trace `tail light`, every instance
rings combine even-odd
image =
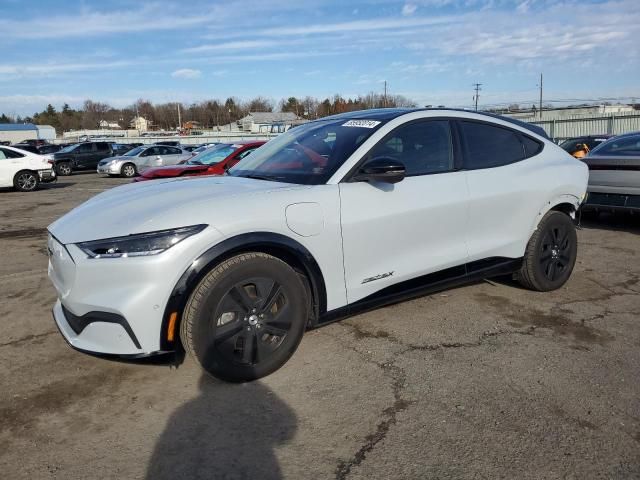
[[[47,163],[51,165],[54,165],[55,161],[54,163],[54,160],[50,159],[46,161],[48,162]]]

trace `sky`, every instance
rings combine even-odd
[[[65,102],[76,108],[87,98],[123,108],[141,97],[159,103],[178,101],[188,104],[199,100],[234,96],[246,100],[260,95],[278,102],[282,97],[311,95],[321,99],[338,93],[346,97],[382,91],[386,80],[389,94],[402,94],[421,105],[472,106],[474,83],[482,83],[478,104],[482,107],[511,103],[529,106],[538,100],[539,75],[543,73],[543,102],[577,102],[602,99],[640,99],[640,0],[378,0],[362,1],[328,0],[308,1],[272,0],[212,1],[80,0],[0,0],[0,113],[27,116],[44,109],[49,102],[59,109]]]

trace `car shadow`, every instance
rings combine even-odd
[[[292,439],[297,429],[297,418],[293,410],[269,388],[260,382],[240,384],[228,384],[216,381],[204,373],[199,381],[199,395],[181,406],[172,414],[156,444],[147,469],[146,478],[150,480],[173,479],[281,479],[282,474],[274,449]]]
[[[623,231],[635,234],[640,234],[640,215],[636,213],[624,211],[582,211],[580,219],[580,227],[587,229],[602,229],[616,231]]]

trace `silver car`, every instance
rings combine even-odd
[[[132,177],[143,172],[149,168],[168,165],[174,165],[191,158],[191,153],[184,151],[178,147],[159,145],[146,145],[135,148],[120,156],[105,158],[98,163],[97,172],[114,176]]]
[[[640,210],[640,132],[615,136],[595,148],[583,159],[589,168],[588,196],[584,205],[584,209],[603,209]]]

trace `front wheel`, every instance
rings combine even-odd
[[[122,166],[121,171],[121,175],[126,178],[131,178],[135,176],[136,174],[136,169],[134,164],[130,163],[127,163]]]
[[[28,171],[24,170],[17,173],[14,177],[13,183],[14,187],[17,191],[25,192],[29,192],[34,190],[38,187],[39,183],[39,177],[37,173],[32,171]]]
[[[284,365],[296,350],[303,336],[308,316],[308,303],[306,290],[298,273],[286,263],[272,256],[256,252],[237,255],[214,267],[200,282],[192,293],[185,308],[180,330],[181,339],[185,348],[209,374],[223,380],[233,382],[251,381],[268,375]]]
[[[520,283],[527,288],[538,291],[549,291],[557,289],[564,285],[570,277],[577,258],[577,235],[572,219],[565,213],[558,211],[550,211],[542,219],[527,246],[522,267],[517,276]]]

